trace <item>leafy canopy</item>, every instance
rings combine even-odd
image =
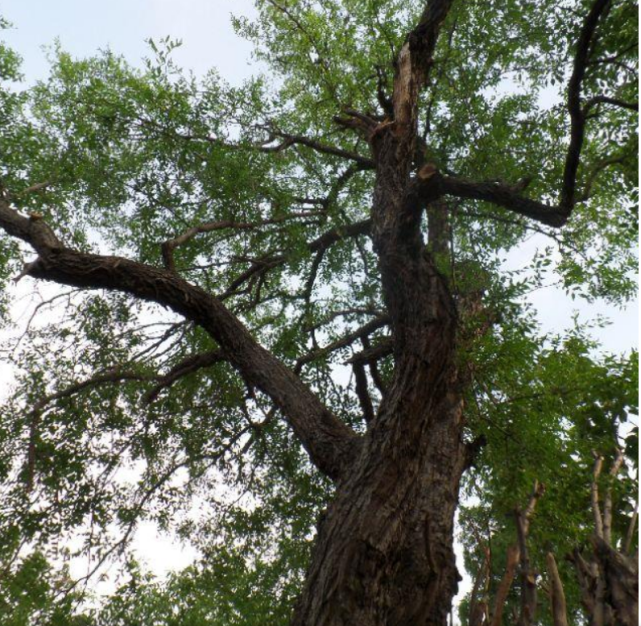
[[[220,297],[268,350],[294,369],[339,417],[358,430],[364,430],[355,377],[345,361],[361,349],[384,343],[387,335],[376,260],[367,235],[373,177],[367,140],[335,122],[352,110],[384,117],[398,50],[423,7],[419,0],[257,0],[258,18],[234,20],[238,34],[254,43],[262,74],[234,88],[213,71],[197,79],[171,61],[177,41],[150,42],[151,58],[136,67],[111,51],[76,60],[59,47],[52,51],[50,78],[31,87],[20,86],[19,57],[5,45],[0,46],[0,182],[22,214],[40,214],[67,246],[163,265],[163,242],[167,242],[174,267],[189,281]],[[250,388],[223,359],[181,375],[186,359],[218,349],[200,328],[156,306],[114,292],[46,288],[26,331],[3,351],[17,375],[0,420],[0,478],[2,482],[0,561],[8,574],[0,583],[0,623],[61,623],[96,624],[284,624],[301,581],[317,521],[332,491],[266,397]],[[452,254],[439,260],[458,294],[483,292],[485,317],[466,319],[460,356],[475,372],[467,403],[469,439],[483,435],[488,443],[468,477],[467,490],[477,503],[462,514],[464,528],[489,528],[498,545],[510,543],[514,530],[505,515],[526,498],[534,478],[549,484],[532,531],[539,559],[550,549],[562,554],[590,535],[589,492],[591,450],[611,455],[618,438],[636,462],[636,355],[603,355],[580,323],[565,336],[543,335],[526,300],[530,291],[556,282],[573,297],[623,304],[635,295],[637,128],[629,108],[599,106],[586,134],[578,186],[588,197],[560,232],[479,200],[453,201],[450,206]],[[421,131],[426,160],[459,177],[515,184],[529,178],[528,195],[552,202],[557,195],[569,133],[565,94],[574,47],[587,2],[482,1],[454,2],[436,50],[430,84],[421,98]],[[124,551],[143,518],[199,547],[202,560],[161,584],[128,560],[127,581],[100,610],[77,609],[81,586],[69,594],[70,578],[52,567],[64,561],[69,538],[93,568]],[[582,86],[586,100],[607,92],[621,101],[636,101],[636,3],[614,1],[598,39],[595,58],[617,58],[593,65]],[[32,253],[0,233],[1,307],[8,329],[11,283]],[[631,473],[617,485],[620,509],[615,532],[624,533],[633,497]],[[506,271],[504,261],[534,236],[538,253],[518,270]],[[472,573],[478,565],[472,531],[463,538]],[[391,375],[391,355],[379,362],[381,384]],[[372,380],[368,388],[376,406],[381,394]],[[366,324],[369,332],[362,345],[353,340]]]

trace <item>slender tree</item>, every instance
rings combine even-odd
[[[0,269],[4,280],[57,284],[65,289],[45,292],[36,312],[57,311],[54,324],[31,320],[25,336],[9,348],[19,378],[2,418],[3,560],[9,573],[22,551],[82,529],[92,571],[126,547],[144,517],[200,540],[209,559],[217,602],[200,617],[216,623],[271,623],[290,618],[295,626],[445,626],[460,579],[453,549],[455,519],[464,472],[498,508],[515,485],[508,511],[524,500],[533,480],[515,469],[526,462],[548,486],[561,454],[568,475],[599,436],[611,442],[630,412],[630,366],[625,359],[594,363],[584,330],[578,328],[563,340],[540,336],[523,300],[528,291],[557,279],[572,295],[622,302],[633,295],[636,162],[636,4],[623,0],[474,2],[370,0],[258,0],[256,21],[236,20],[238,32],[253,41],[265,75],[233,89],[212,73],[200,81],[182,74],[171,61],[172,40],[151,44],[155,56],[139,71],[111,52],[83,61],[56,50],[51,78],[29,90],[1,93]],[[521,248],[532,234],[548,237],[525,270],[505,268],[505,252]],[[16,56],[2,47],[0,69],[7,80],[17,78]],[[195,496],[207,512],[190,517],[187,500]],[[603,411],[583,418],[584,402]],[[560,492],[549,501],[565,508]]]

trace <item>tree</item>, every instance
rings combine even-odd
[[[622,302],[633,296],[636,163],[636,5],[630,2],[486,2],[343,0],[259,0],[257,22],[236,21],[238,32],[253,41],[267,75],[232,89],[212,73],[201,81],[185,76],[171,61],[172,40],[151,44],[155,57],[139,71],[111,52],[79,61],[57,49],[50,79],[30,90],[2,92],[2,196],[0,203],[2,278],[52,282],[69,288],[46,296],[38,310],[60,309],[53,324],[33,324],[11,354],[21,373],[2,420],[3,560],[13,572],[23,547],[44,546],[81,527],[95,567],[124,549],[144,516],[202,542],[212,596],[193,606],[192,623],[283,623],[296,596],[292,625],[446,625],[459,579],[453,549],[454,522],[465,472],[482,503],[469,512],[470,523],[507,533],[504,513],[525,500],[534,476],[550,485],[541,551],[571,549],[589,533],[583,490],[591,449],[611,457],[634,409],[634,357],[595,359],[587,331],[579,325],[563,339],[542,335],[523,297],[554,275],[573,296]],[[550,239],[526,271],[506,271],[502,257],[535,232]],[[181,611],[180,604],[151,587],[144,593],[124,591],[109,608],[115,616],[129,600]],[[614,535],[622,534],[633,487],[629,474],[621,473],[622,511]],[[15,80],[19,68],[14,54],[2,47],[2,77]],[[208,513],[193,519],[185,502],[194,496],[209,504]],[[195,569],[177,581],[178,589],[194,589]]]

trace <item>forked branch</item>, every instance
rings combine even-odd
[[[298,377],[270,353],[259,345],[240,321],[216,298],[199,287],[180,278],[173,272],[120,257],[88,254],[64,247],[43,220],[34,221],[21,215],[2,198],[0,202],[0,226],[6,233],[29,243],[40,256],[28,272],[33,277],[83,288],[100,288],[128,293],[139,299],[155,302],[170,309],[202,327],[219,345],[232,365],[237,369],[246,381],[268,395],[283,414],[319,469],[333,479],[337,479],[351,462],[359,438],[354,431],[333,415]]]
[[[455,197],[487,201],[524,216],[554,227],[563,226],[568,220],[576,204],[586,199],[585,194],[579,197],[576,192],[577,176],[585,134],[586,124],[591,107],[599,103],[605,103],[619,106],[632,110],[638,110],[637,103],[629,103],[602,96],[595,96],[582,105],[581,94],[582,86],[593,48],[598,24],[611,0],[595,0],[585,19],[578,38],[573,65],[573,70],[568,86],[568,94],[567,107],[570,119],[570,140],[565,159],[560,195],[558,204],[554,205],[527,198],[518,189],[504,184],[484,182],[474,182],[454,177],[443,177],[441,192]]]

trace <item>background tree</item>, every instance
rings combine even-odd
[[[287,623],[295,601],[292,624],[446,624],[457,585],[452,532],[462,484],[480,500],[467,518],[492,538],[510,532],[504,514],[527,500],[534,478],[549,486],[530,528],[531,560],[572,550],[590,534],[591,450],[613,459],[620,434],[635,438],[626,421],[635,410],[635,357],[597,357],[584,327],[563,337],[543,336],[522,298],[529,290],[556,279],[574,296],[623,303],[635,294],[636,76],[636,4],[629,2],[421,2],[260,0],[257,21],[237,20],[238,33],[252,40],[268,74],[231,89],[213,72],[198,82],[171,62],[172,40],[151,44],[155,56],[139,71],[111,52],[81,61],[57,50],[49,79],[30,90],[1,92],[1,277],[64,284],[36,307],[54,323],[36,317],[7,354],[20,371],[14,393],[3,409],[0,471],[3,477],[2,558],[6,580],[47,572],[47,557],[57,560],[67,537],[81,533],[91,572],[126,549],[139,522],[146,517],[198,543],[204,559],[162,588],[129,561],[130,580],[99,613],[75,617],[105,623]],[[524,271],[506,271],[502,259],[535,232],[550,240]],[[56,620],[57,593],[70,587],[63,574],[52,580],[29,610],[40,620]],[[619,473],[620,515],[612,520],[615,540],[628,528],[633,488],[630,472]],[[2,47],[0,71],[5,81],[17,78],[18,58]],[[5,613],[24,600],[2,589]],[[568,604],[578,612],[578,590],[569,587]]]

